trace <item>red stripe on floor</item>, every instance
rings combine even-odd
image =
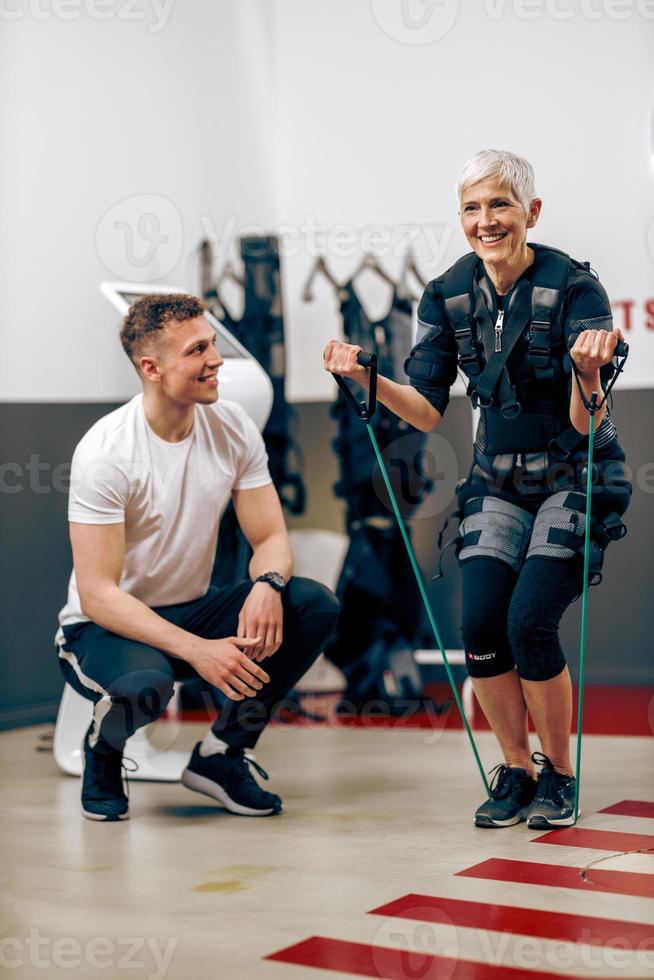
[[[654,855],[654,835],[637,834],[570,827],[554,830],[536,838],[531,842],[535,842],[619,852],[623,852],[642,849],[651,849]]]
[[[556,912],[415,894],[410,894],[373,910],[369,914],[399,917],[421,921],[502,932],[507,932],[550,940],[578,942],[597,945],[609,945],[620,939],[620,948],[637,950],[640,943],[651,943],[653,939],[652,929],[649,925],[597,917]]]
[[[560,973],[555,974],[533,970],[526,970],[505,966],[495,966],[483,963],[430,955],[423,952],[387,948],[314,936],[265,958],[269,960],[390,980],[409,980],[414,977],[423,980],[507,980],[562,980]]]
[[[602,809],[598,812],[620,815],[639,817],[654,818],[654,802],[648,801],[624,800]]]
[[[581,877],[579,867],[557,866],[539,863],[493,858],[459,872],[458,876],[576,889],[590,891],[654,898],[654,874],[606,870],[595,867],[590,868],[587,873],[588,882]]]
[[[397,728],[462,729],[463,725],[456,709],[452,707],[452,694],[446,681],[425,684],[424,699],[434,699],[437,708],[430,704],[427,709],[421,699],[406,702],[406,708],[401,716],[386,717],[380,715],[379,702],[373,702],[376,706],[374,713],[347,715],[339,720],[333,717],[333,709],[341,696],[303,694],[302,705],[312,714],[329,715],[324,722],[325,727]],[[585,692],[584,705],[584,733],[627,736],[653,736],[649,718],[650,706],[654,693],[654,688],[642,686],[588,685]],[[206,705],[191,707],[186,705],[181,709],[180,720],[192,722],[213,721],[216,715],[214,708],[208,710]],[[277,714],[272,724],[291,724],[301,726],[318,726],[320,721],[298,717],[296,713],[287,711],[282,719]],[[489,726],[481,710],[477,706],[472,724],[475,730],[488,730]],[[455,673],[465,669],[454,667]],[[572,733],[576,729],[573,720]],[[576,708],[573,717],[576,721]]]

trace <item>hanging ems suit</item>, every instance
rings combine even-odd
[[[346,675],[347,685],[342,701],[360,706],[372,700],[382,700],[394,709],[397,699],[418,698],[422,691],[422,679],[413,658],[413,650],[422,645],[420,596],[416,592],[409,562],[385,489],[370,480],[377,462],[364,426],[352,411],[341,389],[331,412],[338,424],[338,435],[333,444],[339,458],[340,478],[333,490],[346,502],[346,526],[350,543],[336,591],[342,605],[336,636],[324,653]],[[403,362],[412,337],[412,301],[394,292],[390,311],[381,322],[370,322],[351,281],[339,288],[345,340],[377,355],[380,374],[399,381],[404,380]],[[408,477],[407,457],[418,460],[427,437],[380,404],[371,422],[381,451],[402,437],[402,449],[390,460],[393,484],[402,503],[404,516],[409,518],[433,487],[428,477],[419,473],[417,487]]]
[[[480,259],[472,252],[428,285],[420,305],[418,341],[405,365],[412,384],[442,413],[459,367],[468,378],[467,393],[480,412],[471,471],[457,491],[459,534],[453,539],[460,562],[479,556],[493,556],[517,570],[526,556],[569,558],[582,552],[584,539],[584,489],[587,475],[588,439],[570,424],[569,407],[575,366],[568,353],[581,331],[593,329],[612,330],[611,310],[606,293],[588,266],[553,248],[530,244],[536,258],[506,297],[498,297]],[[608,410],[596,432],[594,441],[591,582],[600,582],[603,553],[608,543],[627,533],[621,518],[628,505],[631,492],[616,431]],[[613,363],[601,367],[600,378],[608,395],[625,361],[616,367]]]

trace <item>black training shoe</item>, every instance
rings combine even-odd
[[[90,727],[85,736],[83,745],[84,761],[81,798],[82,812],[88,819],[100,821],[113,821],[129,819],[128,799],[123,789],[121,770],[123,763],[123,752],[113,748],[101,739],[92,749],[89,744]]]
[[[182,775],[182,784],[191,790],[205,794],[213,798],[229,811],[235,814],[247,816],[264,816],[278,814],[282,808],[282,801],[279,796],[264,791],[255,780],[250,771],[250,766],[254,768],[260,776],[267,780],[268,776],[261,766],[241,748],[230,747],[225,752],[203,757],[200,753],[200,742],[195,747],[190,760]]]
[[[543,764],[543,768],[538,776],[536,794],[528,813],[527,824],[530,829],[543,829],[574,825],[576,821],[574,810],[574,802],[576,781],[574,777],[556,771],[550,759],[542,753],[533,753],[532,760],[538,764]]]
[[[526,819],[528,810],[536,791],[536,782],[523,768],[515,768],[502,764],[494,768],[495,776],[490,786],[491,798],[485,801],[475,812],[475,825],[484,828],[512,826]]]

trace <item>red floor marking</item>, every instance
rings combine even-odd
[[[584,734],[595,734],[651,737],[653,733],[649,719],[650,705],[654,696],[654,688],[645,686],[588,685],[585,692],[584,707]],[[425,685],[424,698],[432,698],[438,704],[438,711],[431,706],[426,710],[420,700],[408,703],[403,717],[385,717],[381,714],[350,717],[324,722],[325,727],[342,727],[380,729],[393,728],[462,729],[462,722],[452,701],[452,695],[447,682],[430,682]],[[181,720],[191,722],[213,721],[217,712],[204,706],[184,706],[180,713]],[[272,724],[320,727],[321,723],[288,713],[284,719],[274,718]],[[323,714],[325,696],[305,694],[302,699],[305,707],[310,711],[312,703],[321,705],[320,710],[314,707],[315,713]],[[480,708],[476,707],[473,726],[474,730],[487,731],[489,726]],[[573,715],[572,733],[576,730],[576,708]],[[459,691],[462,682],[458,681]],[[454,667],[455,671],[464,669]]]
[[[410,894],[373,910],[368,914],[402,917],[414,920],[502,932],[507,932],[544,939],[601,945],[609,945],[620,939],[620,948],[637,950],[641,943],[653,944],[654,934],[651,926],[643,924],[590,916],[570,914],[415,894]]]
[[[648,801],[624,800],[603,809],[597,812],[638,817],[654,818],[654,802]]]
[[[410,980],[415,977],[424,980],[510,980],[562,980],[562,974],[520,969],[431,955],[424,953],[343,941],[315,936],[266,957],[269,960],[390,980]]]
[[[596,867],[590,868],[587,873],[589,881],[585,881],[580,875],[580,867],[558,866],[539,863],[493,858],[459,872],[458,876],[576,889],[588,892],[604,892],[641,897],[654,898],[654,874],[607,870]]]
[[[637,834],[570,827],[553,830],[536,838],[531,842],[536,842],[620,852],[642,849],[651,849],[654,857],[654,835]]]

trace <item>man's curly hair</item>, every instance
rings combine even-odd
[[[173,321],[181,322],[203,315],[206,306],[196,297],[186,294],[154,294],[143,296],[131,306],[122,323],[120,334],[121,343],[127,355],[138,370],[139,359],[143,356],[154,353],[162,336],[162,329]]]

